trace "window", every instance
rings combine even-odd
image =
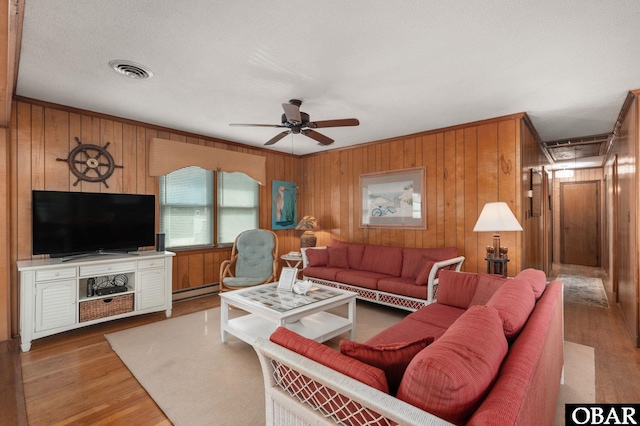
[[[166,247],[171,248],[183,248],[214,245],[214,229],[217,229],[217,244],[232,244],[240,232],[258,227],[259,202],[259,186],[255,181],[243,173],[231,173],[219,172],[215,180],[213,172],[196,167],[187,167],[160,177],[160,230],[165,233]],[[217,215],[214,215],[214,192],[217,185]]]
[[[196,167],[188,167],[160,177],[160,230],[165,233],[165,243],[168,248],[209,245],[213,245],[213,172]]]
[[[233,243],[237,235],[245,230],[258,228],[259,202],[258,183],[243,173],[230,173],[220,172],[218,175],[218,243],[221,244]]]

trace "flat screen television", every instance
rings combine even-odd
[[[155,242],[155,195],[146,195],[47,191],[33,190],[32,195],[32,239],[33,254],[47,254],[53,257],[59,257],[92,253],[134,251],[140,247],[153,246]]]

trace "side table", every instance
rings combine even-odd
[[[297,268],[301,265],[302,261],[302,257],[300,253],[294,253],[289,253],[281,256],[281,259],[285,261],[288,267]]]
[[[507,256],[502,257],[498,258],[488,257],[484,259],[487,261],[487,274],[500,274],[507,277],[507,266],[509,260]]]

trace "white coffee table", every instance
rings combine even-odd
[[[319,342],[323,342],[348,331],[350,340],[355,340],[355,307],[356,293],[315,284],[304,296],[288,291],[278,291],[276,282],[244,289],[220,293],[221,303],[221,341],[227,342],[227,332],[252,345],[258,337],[268,338],[278,326],[283,326],[303,336]],[[348,304],[348,317],[343,317],[326,311],[344,304]],[[230,305],[250,313],[230,320],[229,314]]]

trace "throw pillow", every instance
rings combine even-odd
[[[406,369],[397,393],[397,398],[455,424],[465,424],[489,391],[497,375],[508,350],[507,342],[504,336],[501,319],[495,309],[487,306],[475,306],[470,308],[438,339],[415,356]]]
[[[308,261],[308,267],[321,266],[326,266],[328,262],[328,249],[307,249],[306,254]]]
[[[437,293],[437,302],[443,304],[464,309],[468,308],[477,289],[478,275],[474,273],[458,272],[447,270],[442,270],[440,275]]]
[[[436,261],[424,255],[419,262],[414,272],[415,280],[415,285],[428,285],[428,278],[431,271]]]
[[[383,370],[387,379],[390,394],[395,395],[397,391],[407,366],[416,354],[433,342],[434,337],[429,337],[410,342],[396,343],[372,346],[347,340],[340,341],[339,349],[341,353]]]
[[[388,393],[388,385],[383,371],[377,368],[345,355],[311,339],[306,338],[284,327],[279,327],[270,335],[270,340],[275,343],[319,363],[335,370],[376,389]]]
[[[327,249],[328,255],[328,259],[327,266],[331,267],[342,268],[349,268],[347,253],[347,248],[341,247],[336,247],[328,246]]]
[[[487,305],[495,308],[498,312],[503,322],[503,326],[505,335],[510,341],[516,337],[523,328],[535,306],[535,298],[533,290],[530,285],[517,279],[510,279],[499,288],[487,303]]]
[[[497,290],[508,279],[502,275],[486,274],[478,274],[478,282],[476,291],[471,301],[469,306],[480,305],[485,305]]]

